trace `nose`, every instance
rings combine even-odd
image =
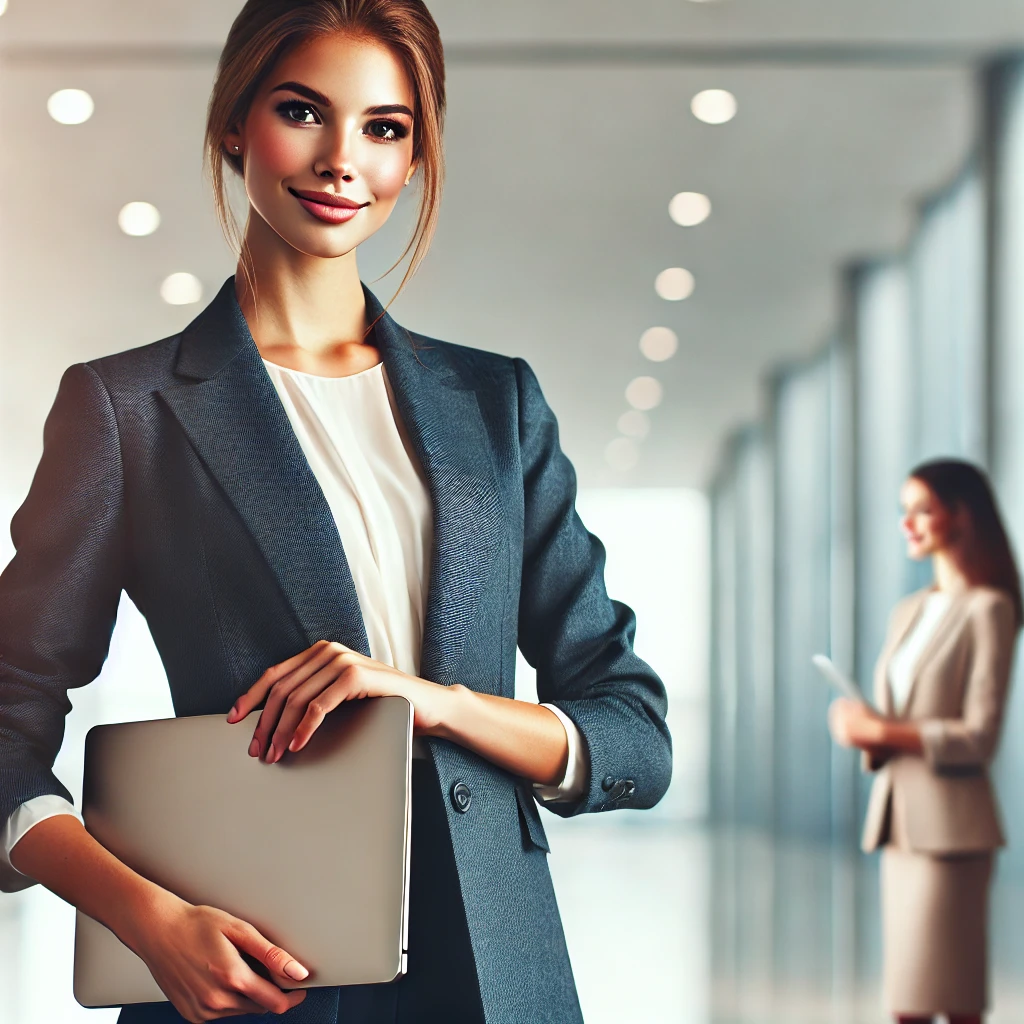
[[[339,125],[333,133],[323,133],[327,139],[326,148],[316,164],[315,171],[318,177],[350,182],[359,175],[354,161],[350,126]]]

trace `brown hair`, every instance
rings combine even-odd
[[[444,57],[438,28],[422,0],[247,0],[232,25],[220,57],[208,109],[204,145],[204,165],[213,187],[216,212],[227,241],[240,254],[245,272],[251,275],[251,262],[243,237],[226,200],[224,162],[241,178],[243,158],[224,149],[224,134],[244,122],[256,92],[281,57],[312,38],[338,32],[374,40],[386,46],[404,66],[414,88],[413,158],[422,179],[418,215],[414,231],[400,257],[387,272],[395,269],[412,249],[411,261],[394,296],[399,293],[424,259],[436,227],[444,175],[442,138],[446,103]]]
[[[971,522],[966,554],[969,563],[963,568],[972,584],[987,585],[1007,592],[1013,601],[1018,629],[1024,621],[1024,610],[1019,572],[991,485],[986,475],[980,468],[966,461],[954,459],[939,459],[919,464],[908,476],[925,484],[944,507],[952,512],[962,507]]]

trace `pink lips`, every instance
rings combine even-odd
[[[300,203],[313,215],[323,222],[336,224],[346,222],[354,217],[366,204],[360,204],[340,196],[330,193],[289,189]]]

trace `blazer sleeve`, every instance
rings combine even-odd
[[[557,422],[529,365],[517,357],[515,363],[519,392],[519,429],[525,505],[524,546],[519,611],[518,644],[528,662],[536,668],[538,698],[559,708],[577,726],[584,740],[589,773],[583,795],[572,801],[546,805],[562,817],[623,807],[648,808],[659,802],[670,783],[672,761],[671,739],[665,722],[667,699],[664,685],[654,670],[632,651],[636,617],[628,605],[609,599],[604,582],[605,548],[584,526],[575,509],[576,479],[574,468],[560,447]]]
[[[967,768],[979,768],[988,764],[995,755],[1001,731],[1017,631],[1014,608],[1010,596],[998,591],[986,590],[975,602],[969,619],[973,643],[961,717],[948,719],[924,719],[919,724],[925,759],[935,772]]]
[[[44,428],[44,450],[26,499],[12,519],[11,532],[16,554],[0,576],[0,825],[5,824],[18,806],[47,793],[71,801],[71,795],[51,769],[63,740],[66,714],[71,708],[67,690],[88,683],[98,675],[107,654],[120,598],[124,551],[123,479],[118,432],[110,397],[94,369],[78,363],[66,370]],[[0,879],[0,892],[21,888],[25,877]]]

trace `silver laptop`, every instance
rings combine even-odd
[[[191,903],[218,907],[254,925],[263,935],[295,956],[311,973],[294,988],[388,982],[405,973],[410,862],[412,706],[404,697],[381,697],[350,702],[330,713],[304,749],[269,765],[247,754],[259,712],[234,725],[217,715],[96,726],[86,739],[83,815],[88,832],[129,866]],[[73,990],[79,1004],[91,1008],[167,1000],[143,962],[104,926],[79,911],[76,924]]]

